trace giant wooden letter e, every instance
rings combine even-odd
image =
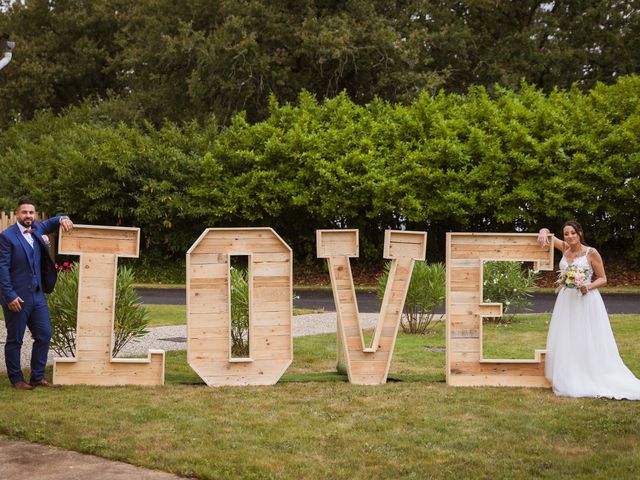
[[[503,386],[546,387],[550,386],[544,375],[544,350],[537,350],[532,359],[484,359],[482,340],[482,317],[502,316],[502,303],[483,303],[483,262],[488,261],[533,261],[537,269],[551,270],[553,266],[553,238],[548,247],[542,248],[536,243],[537,234],[463,233],[449,232],[447,236],[447,284],[446,303],[447,325],[446,332],[447,384],[454,386]]]

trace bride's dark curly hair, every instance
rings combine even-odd
[[[587,245],[586,241],[585,240],[583,229],[580,224],[576,221],[570,220],[572,221],[567,221],[563,224],[562,229],[563,233],[565,227],[569,226],[573,228],[579,236],[581,244],[586,245]]]

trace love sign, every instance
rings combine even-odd
[[[187,252],[187,357],[189,364],[209,386],[236,385],[271,385],[276,383],[293,361],[292,322],[292,253],[290,248],[271,228],[207,228]],[[544,374],[544,351],[536,351],[532,360],[485,359],[482,352],[482,317],[502,315],[502,305],[483,303],[483,262],[489,260],[534,261],[538,269],[551,269],[553,264],[552,240],[544,249],[538,245],[534,234],[502,234],[448,233],[447,238],[446,365],[447,383],[454,386],[498,385],[548,387]],[[150,350],[146,359],[115,359],[111,357],[117,257],[138,257],[139,229],[78,225],[72,232],[60,232],[59,253],[80,255],[77,342],[77,358],[54,360],[54,381],[63,384],[119,385],[123,384],[156,385],[164,382],[164,351]],[[317,256],[327,259],[337,313],[337,351],[344,360],[350,383],[375,386],[386,382],[414,263],[425,258],[427,232],[386,231],[383,256],[393,261],[371,346],[364,343],[349,259],[358,256],[358,230],[318,230],[317,235]],[[232,355],[231,322],[231,261],[234,256],[246,257],[248,267],[249,351],[241,357]]]

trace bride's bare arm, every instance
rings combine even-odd
[[[541,247],[545,247],[549,244],[548,235],[551,233],[549,229],[543,227],[539,232],[537,240]],[[560,251],[564,251],[564,241],[560,240],[554,236],[553,238],[554,242],[554,247]]]

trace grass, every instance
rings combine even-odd
[[[152,327],[178,325],[186,324],[186,305],[167,305],[145,304],[145,308],[150,312],[150,319],[149,326]]]
[[[546,344],[546,338],[551,314],[528,314],[516,316],[516,321],[510,324],[497,324],[485,322],[483,326],[483,353],[485,358],[533,358],[535,349],[544,349]],[[628,367],[640,377],[640,348],[637,344],[640,337],[640,315],[631,315],[619,314],[610,316],[610,322],[615,333],[618,346],[621,355]]]
[[[279,384],[269,387],[207,388],[187,365],[185,352],[167,352],[165,387],[108,387],[69,386],[59,390],[14,391],[4,378],[0,380],[0,435],[29,440],[203,479],[314,478],[358,479],[385,478],[561,478],[636,478],[640,468],[640,402],[558,398],[546,389],[502,388],[451,388],[444,383],[444,332],[441,324],[433,333],[423,336],[399,335],[388,384],[372,387],[349,385],[343,376],[335,373],[335,335],[320,335],[294,339],[294,362]],[[526,315],[507,327],[485,326],[485,357],[519,352],[513,345],[524,341],[523,355],[543,340],[549,315]],[[640,315],[611,315],[612,322],[622,355],[636,375],[640,374]]]
[[[146,304],[145,307],[150,313],[150,319],[149,326],[154,327],[163,326],[182,325],[186,324],[186,305],[166,305]],[[298,315],[320,313],[324,313],[324,310],[310,309],[293,309],[293,315]]]

